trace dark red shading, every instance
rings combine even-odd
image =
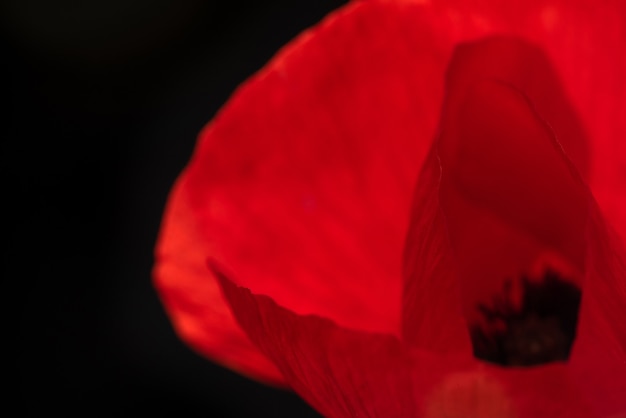
[[[537,253],[558,252],[557,248],[568,246],[570,264],[578,269],[576,276],[580,278],[584,249],[584,224],[586,220],[586,196],[573,181],[565,160],[555,155],[561,145],[578,157],[578,167],[588,168],[588,140],[549,62],[539,48],[517,39],[498,37],[480,43],[458,46],[447,74],[447,94],[441,127],[443,139],[439,148],[440,158],[433,156],[423,168],[415,197],[413,222],[407,239],[405,287],[403,310],[403,336],[419,345],[441,350],[462,349],[467,340],[455,308],[459,305],[457,275],[466,275],[468,286],[463,289],[465,314],[474,313],[477,303],[487,301],[501,288],[505,280],[519,277],[534,267],[527,258],[537,258]],[[477,223],[476,205],[467,206],[467,199],[452,203],[447,226],[439,206],[439,182],[445,166],[444,180],[452,178],[471,200],[481,199],[478,210],[486,221]],[[531,235],[542,235],[532,238],[548,245],[540,249],[540,244],[517,265],[511,257],[524,257],[519,238],[508,239],[515,248],[502,247],[503,234],[498,219],[503,217],[504,224],[512,224]],[[459,256],[482,265],[472,270],[465,261],[455,264],[448,239],[455,222],[463,222],[463,217],[469,217],[469,224],[475,230],[465,233],[466,241]],[[515,117],[520,111],[502,108],[510,99],[490,96],[483,100],[475,95],[468,99],[471,88],[487,95],[499,84],[515,89],[522,108],[534,107],[530,115]],[[548,209],[552,212],[535,220],[537,212]],[[491,230],[495,234],[490,245],[485,234]],[[459,137],[469,130],[475,138]],[[557,135],[565,144],[557,143],[551,135]],[[487,82],[495,85],[478,88],[478,84]],[[525,126],[532,127],[536,132],[523,131]],[[561,244],[545,242],[559,238]],[[563,214],[572,217],[566,224]],[[484,126],[492,132],[479,132]],[[570,184],[568,197],[564,184]],[[487,272],[484,263],[495,270]],[[542,118],[536,114],[546,109]],[[501,254],[493,253],[498,247]]]
[[[436,9],[438,14],[450,16],[456,19],[457,41],[463,42],[474,38],[469,29],[478,26],[487,34],[512,35],[538,45],[550,58],[573,106],[578,112],[581,121],[590,139],[589,148],[590,166],[589,185],[603,212],[624,240],[626,236],[626,171],[626,81],[623,76],[626,72],[626,4],[620,0],[608,0],[601,3],[588,0],[561,1],[517,0],[502,2],[487,0],[444,0],[432,2],[431,7]],[[572,161],[577,164],[576,157],[572,155]]]

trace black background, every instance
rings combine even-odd
[[[227,99],[237,85],[265,64],[280,47],[344,2],[329,0],[255,2],[248,4],[191,0],[93,0],[89,1],[5,0],[2,4],[2,52],[9,112],[4,113],[2,144],[4,207],[16,212],[4,217],[10,249],[4,252],[4,282],[18,285],[16,290],[4,290],[4,300],[16,304],[6,322],[19,324],[15,362],[19,373],[19,416],[47,416],[58,412],[66,416],[216,416],[314,417],[318,415],[294,395],[252,382],[197,356],[175,337],[151,284],[152,252],[168,190],[190,156],[198,132]]]

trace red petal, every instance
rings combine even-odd
[[[439,211],[438,192],[440,173],[440,163],[437,155],[433,152],[421,173],[413,209],[414,214],[407,241],[404,303],[403,308],[403,337],[421,346],[441,350],[465,350],[468,344],[464,323],[460,318],[456,307],[460,305],[456,275],[446,237],[446,227]],[[470,86],[483,79],[503,80],[521,90],[531,99],[537,110],[550,124],[561,144],[584,174],[588,169],[588,142],[576,115],[567,100],[547,58],[536,48],[524,42],[510,38],[493,38],[488,41],[458,47],[449,70],[447,92],[447,107],[457,107]]]
[[[562,365],[510,372],[497,367],[487,367],[466,357],[444,356],[409,348],[393,336],[345,329],[317,316],[301,316],[281,307],[268,297],[255,295],[231,282],[225,275],[215,270],[225,294],[240,324],[257,346],[274,361],[294,390],[321,413],[329,417],[387,417],[464,418],[473,416],[507,418],[586,418],[593,417],[582,393],[571,384],[566,368]]]
[[[212,257],[245,279],[246,286],[274,297],[280,303],[298,313],[317,313],[354,328],[397,333],[400,327],[401,259],[414,181],[435,128],[438,110],[432,99],[441,96],[445,56],[439,54],[439,43],[432,40],[432,18],[413,5],[352,4],[286,48],[260,73],[244,85],[201,135],[194,157],[170,198],[157,251],[155,279],[179,333],[200,351],[252,375],[275,379],[276,375],[236,327],[212,277],[204,268],[205,257]]]
[[[439,150],[442,176],[441,203],[461,280],[466,314],[470,319],[477,303],[487,301],[490,294],[496,294],[505,278],[518,276],[528,270],[546,252],[570,267],[574,280],[584,281],[583,299],[578,334],[570,362],[570,373],[589,397],[589,401],[601,417],[626,412],[626,400],[622,395],[626,382],[626,272],[622,247],[612,235],[584,184],[563,152],[572,149],[571,138],[585,139],[583,135],[563,129],[547,109],[558,115],[560,111],[568,115],[564,120],[575,118],[567,107],[561,92],[550,85],[544,58],[527,44],[499,38],[464,46],[455,57],[449,70],[448,91]],[[501,66],[499,60],[522,63],[524,66]],[[547,91],[552,95],[546,107],[545,96],[536,92]],[[530,76],[520,77],[528,67],[534,69]],[[556,142],[548,126],[553,127],[560,143]]]
[[[411,366],[413,362],[411,354],[392,336],[347,330],[317,316],[301,316],[279,306],[268,297],[255,295],[231,282],[228,278],[216,271],[223,289],[237,319],[242,327],[265,354],[274,361],[294,390],[311,405],[325,416],[332,417],[378,416],[382,417],[405,416],[418,416],[420,405],[429,386],[414,389]],[[424,374],[434,380],[444,375],[447,371],[443,361],[424,361]]]
[[[170,196],[157,249],[157,262],[153,273],[156,286],[177,333],[188,344],[200,353],[250,377],[279,385],[284,385],[284,378],[272,363],[254,347],[236,323],[229,308],[222,301],[222,296],[218,286],[206,268],[206,257],[210,250],[203,232],[199,227],[189,205],[190,196],[184,177],[179,180]]]
[[[553,62],[590,138],[591,162],[590,186],[604,213],[621,236],[626,241],[626,140],[626,78],[626,3],[620,0],[609,0],[600,2],[593,0],[556,0],[548,2],[540,0],[517,0],[502,2],[487,0],[441,0],[433,2],[440,13],[456,20],[458,29],[456,39],[460,41],[476,39],[477,35],[473,28],[479,25],[483,31],[478,36],[489,34],[510,34],[539,44]]]
[[[509,83],[515,83],[515,72],[508,69],[491,74],[482,74],[485,78],[481,80],[473,70],[479,65],[494,66],[502,57],[502,49],[507,50],[527,66],[535,69],[534,74],[542,74],[536,58],[514,41],[492,40],[473,45],[455,55],[449,71],[448,96],[444,111],[439,153],[442,174],[441,205],[462,283],[466,315],[476,312],[477,303],[490,304],[492,296],[500,293],[505,280],[518,278],[531,273],[542,257],[553,254],[568,264],[573,274],[580,279],[583,269],[588,199],[581,182],[576,179],[547,127],[532,109],[526,98]],[[537,112],[543,103],[537,102]],[[537,84],[549,77],[541,77]],[[563,110],[557,106],[555,113]]]
[[[314,312],[332,317],[340,323],[364,329],[393,330],[397,327],[397,303],[400,284],[396,250],[407,222],[410,184],[423,157],[423,141],[432,138],[442,95],[440,79],[454,40],[472,39],[493,32],[522,34],[541,43],[553,58],[573,101],[593,139],[591,181],[593,191],[611,223],[626,238],[626,153],[620,140],[626,136],[626,89],[622,76],[626,71],[625,54],[619,53],[625,41],[625,6],[618,1],[583,7],[584,2],[560,3],[557,8],[523,1],[507,3],[501,10],[490,1],[487,8],[463,9],[471,2],[448,2],[440,15],[429,8],[407,4],[355,4],[297,41],[235,95],[232,102],[202,136],[195,159],[171,197],[159,243],[155,277],[169,311],[182,336],[207,355],[221,359],[247,373],[273,380],[279,379],[277,373],[239,331],[212,278],[204,269],[204,256],[211,255],[239,273],[245,273],[248,287],[270,294],[299,313]],[[302,173],[314,164],[328,169],[326,175],[312,179]],[[303,184],[319,202],[309,214],[310,202],[300,194]],[[312,148],[306,138],[327,140]],[[274,238],[265,241],[274,226],[280,229]],[[400,175],[389,174],[391,159]],[[369,226],[368,220],[376,218],[378,223],[380,229]],[[358,254],[371,254],[366,261],[356,259]],[[297,226],[309,222],[314,226],[306,229]],[[380,145],[392,140],[390,149]]]
[[[626,308],[626,255],[613,233],[602,218],[598,209],[593,206],[587,231],[588,249],[586,260],[587,271],[579,323],[577,340],[569,362],[572,374],[577,380],[578,386],[583,389],[601,416],[617,417],[626,415],[626,398],[624,392],[626,385]]]
[[[412,210],[413,215],[407,236],[405,259],[402,336],[404,340],[416,346],[439,352],[448,352],[457,351],[469,354],[471,350],[461,304],[459,281],[447,235],[445,221],[439,205],[439,184],[441,173],[440,164],[435,152],[431,152],[420,174]]]
[[[529,100],[535,111],[549,126],[551,132],[584,179],[589,176],[590,157],[589,152],[589,140],[576,112],[569,102],[567,95],[549,59],[540,48],[526,41],[516,38],[497,36],[483,39],[478,42],[458,45],[448,69],[446,107],[458,107],[470,88],[482,80],[500,81],[513,87],[522,93]]]

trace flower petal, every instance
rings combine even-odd
[[[425,6],[437,10],[440,22],[455,21],[455,25],[442,25],[440,30],[454,42],[467,42],[492,34],[514,35],[538,43],[553,61],[564,87],[550,80],[543,80],[533,71],[529,71],[533,66],[546,67],[546,59],[541,52],[525,53],[524,65],[515,67],[520,61],[504,50],[505,58],[486,61],[493,66],[493,71],[476,61],[479,75],[507,71],[508,82],[522,89],[537,105],[542,117],[547,120],[583,177],[588,180],[604,214],[620,235],[622,240],[626,240],[626,140],[626,83],[622,75],[626,72],[626,53],[615,53],[623,50],[626,43],[626,4],[618,1],[599,3],[585,0],[569,2],[515,1],[498,4],[491,1],[465,1],[441,0]],[[404,292],[403,334],[407,340],[439,349],[456,345],[462,349],[463,336],[452,311],[457,291],[453,282],[444,279],[447,263],[441,243],[437,242],[441,228],[431,207],[433,200],[428,194],[428,178],[436,178],[436,160],[426,164],[412,211],[422,215],[414,217],[407,245],[405,276],[408,280]],[[582,123],[576,123],[577,117],[568,120],[573,111],[570,106],[550,102],[555,98],[570,96],[560,102],[571,102]],[[589,131],[592,141],[584,139],[584,131]],[[414,260],[421,260],[423,264],[420,268]],[[558,112],[551,113],[550,108],[558,108]],[[414,278],[420,275],[425,278],[421,281]],[[431,321],[434,316],[442,322]],[[437,277],[428,282],[427,277]]]
[[[285,385],[284,378],[271,362],[253,346],[235,321],[228,306],[222,302],[222,296],[218,286],[206,268],[206,255],[210,250],[203,232],[198,226],[188,202],[191,198],[183,176],[176,184],[170,196],[157,249],[157,261],[153,273],[157,289],[178,335],[191,347],[203,355],[213,359],[219,359],[220,363],[250,377],[276,385]]]
[[[442,171],[434,148],[428,157],[420,174],[413,203],[411,224],[408,231],[405,250],[402,336],[405,341],[419,347],[439,352],[451,352],[455,351],[470,354],[471,348],[461,303],[458,273],[453,261],[444,218],[439,203],[439,184]]]
[[[294,390],[321,413],[329,417],[390,417],[459,418],[478,417],[519,418],[587,418],[593,417],[584,395],[572,385],[566,367],[561,365],[525,370],[511,371],[485,365],[463,356],[443,356],[412,348],[389,335],[345,329],[328,320],[313,315],[305,316],[296,314],[278,305],[270,297],[252,294],[248,289],[237,286],[217,266],[211,265],[239,323],[259,349],[274,361]]]
[[[240,88],[212,123],[202,132],[193,159],[178,182],[168,205],[157,249],[156,283],[181,336],[202,352],[252,375],[276,377],[235,325],[211,275],[204,268],[205,257],[212,257],[242,277],[249,288],[270,295],[294,312],[320,314],[353,328],[398,333],[400,326],[401,258],[414,182],[435,129],[438,107],[433,101],[441,94],[445,58],[439,41],[432,42],[433,18],[414,5],[355,3],[332,16],[279,53],[266,68]]]
[[[485,326],[484,319],[503,319],[504,310],[521,311],[531,307],[524,305],[522,287],[527,291],[526,278],[545,287],[551,282],[541,280],[551,271],[580,289],[584,270],[585,239],[588,199],[581,182],[572,175],[572,171],[546,127],[531,109],[526,99],[516,90],[499,82],[483,81],[471,88],[457,112],[445,113],[439,148],[442,176],[440,192],[441,205],[462,287],[465,316],[472,326]],[[568,352],[572,342],[579,302],[575,298],[562,316],[554,312],[569,339],[562,349]],[[541,314],[533,309],[528,315]]]
[[[498,81],[511,86],[521,92],[530,102],[538,116],[549,124],[549,129],[583,178],[588,178],[590,165],[589,140],[577,113],[571,105],[567,94],[550,60],[538,46],[520,38],[500,36],[490,36],[475,42],[458,44],[448,68],[446,80],[446,110],[453,113],[467,94],[468,90],[481,81],[488,80]]]
[[[603,212],[610,222],[618,231],[622,240],[626,240],[626,138],[626,82],[624,75],[626,71],[626,3],[620,0],[610,0],[599,2],[592,0],[515,0],[501,3],[488,0],[435,0],[432,5],[441,13],[457,20],[457,41],[476,40],[476,33],[472,30],[478,24],[483,30],[479,37],[488,34],[513,35],[538,44],[552,60],[567,92],[571,95],[571,100],[589,134],[591,155],[590,186]]]
[[[394,332],[398,322],[397,304],[400,291],[400,274],[395,252],[401,245],[403,229],[408,223],[408,213],[398,216],[400,206],[408,208],[409,191],[425,153],[423,147],[433,135],[442,94],[439,80],[454,41],[474,39],[492,32],[518,34],[540,43],[552,58],[593,141],[590,182],[603,212],[622,237],[626,237],[626,154],[623,140],[626,136],[626,85],[622,77],[626,70],[626,54],[621,54],[626,36],[624,3],[610,0],[600,6],[582,1],[554,3],[514,1],[503,5],[448,1],[435,7],[404,4],[355,3],[297,41],[274,59],[267,69],[244,86],[201,137],[195,159],[172,192],[157,250],[156,283],[179,333],[195,347],[212,358],[219,358],[242,372],[277,382],[281,380],[279,373],[242,334],[221,297],[216,282],[203,266],[207,256],[212,256],[246,278],[246,286],[272,296],[296,312],[325,314],[341,324],[363,329]],[[328,170],[323,177],[311,179],[304,172],[314,164],[318,169],[320,158]],[[308,139],[321,136],[328,140],[310,149]],[[385,132],[393,140],[390,147],[381,146]],[[381,229],[364,225],[374,217]],[[597,293],[604,295],[618,279],[614,280]],[[300,194],[303,185],[312,186],[304,197]],[[389,158],[399,174],[390,174]],[[251,239],[239,248],[240,236]],[[363,172],[371,172],[373,177],[361,178]],[[367,253],[368,264],[358,257]],[[277,221],[280,233],[272,234]],[[376,137],[379,142],[360,139]],[[366,116],[377,111],[376,119]]]
[[[560,148],[571,149],[571,143],[584,145],[573,148],[583,149],[586,142],[576,123],[576,116],[568,107],[562,93],[554,84],[555,77],[541,55],[531,46],[513,39],[492,38],[458,48],[448,70],[447,93],[438,148],[442,177],[440,196],[450,238],[463,274],[476,274],[470,292],[488,283],[491,277],[499,283],[506,278],[517,277],[528,270],[536,257],[550,248],[555,251],[579,272],[583,271],[582,261],[585,249],[584,233],[587,217],[587,197],[581,182],[576,179]],[[546,123],[559,129],[563,143],[557,143]],[[544,108],[552,112],[539,113]],[[488,293],[497,293],[493,287]],[[514,248],[507,248],[507,241]]]
[[[412,211],[413,215],[407,241],[405,267],[405,281],[403,315],[403,337],[421,346],[438,350],[463,349],[468,345],[464,322],[460,319],[458,289],[454,264],[451,259],[445,223],[440,213],[438,192],[441,169],[437,153],[432,152],[421,173]],[[524,92],[550,124],[561,143],[583,173],[588,172],[588,141],[574,111],[566,99],[559,81],[546,57],[536,47],[515,38],[494,37],[482,41],[457,47],[448,71],[446,97],[447,112],[454,112],[460,101],[464,99],[468,89],[481,80],[488,79],[499,80],[512,85]]]
[[[231,282],[226,276],[217,269],[216,274],[237,319],[242,327],[265,354],[274,361],[294,390],[305,400],[325,416],[331,417],[378,416],[419,416],[418,406],[427,388],[414,388],[411,373],[412,356],[393,336],[348,331],[335,325],[330,321],[316,316],[301,316],[279,306],[269,297],[255,295]],[[427,361],[424,373],[434,379],[443,376],[446,371],[441,362]]]
[[[587,269],[578,330],[578,337],[569,362],[572,373],[578,384],[589,396],[590,401],[600,416],[617,417],[626,415],[626,399],[623,394],[626,387],[626,307],[626,257],[619,241],[603,219],[598,208],[592,207],[587,233],[588,249],[586,260]]]
[[[606,224],[589,191],[566,154],[572,149],[571,138],[585,138],[560,128],[549,112],[569,112],[564,98],[551,98],[547,107],[541,95],[534,94],[533,77],[541,83],[552,78],[542,75],[550,66],[537,65],[537,59],[544,60],[530,45],[497,37],[461,47],[452,62],[449,70],[448,91],[439,150],[442,174],[441,203],[463,285],[466,316],[471,320],[471,313],[483,295],[495,294],[503,278],[519,276],[530,269],[543,252],[549,255],[545,262],[558,264],[552,267],[568,270],[574,282],[583,286],[583,299],[576,341],[569,362],[569,372],[580,388],[589,395],[589,402],[600,416],[610,416],[626,412],[626,401],[622,395],[626,379],[626,272],[623,248]],[[524,62],[523,68],[534,68],[531,78],[519,78],[516,70],[492,71],[508,53],[507,62]],[[553,86],[545,85],[540,88],[554,95],[562,94]],[[563,300],[552,300],[554,307],[563,305]],[[477,65],[489,67],[474,73]],[[570,112],[568,119],[576,117]]]

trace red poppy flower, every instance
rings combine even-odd
[[[289,386],[324,415],[336,417],[612,417],[626,414],[626,269],[623,240],[626,236],[626,8],[622,1],[447,1],[436,2],[376,1],[352,3],[300,37],[278,54],[266,68],[243,85],[201,134],[193,159],[178,181],[170,197],[157,250],[155,281],[178,334],[191,346],[212,359],[259,380]]]

